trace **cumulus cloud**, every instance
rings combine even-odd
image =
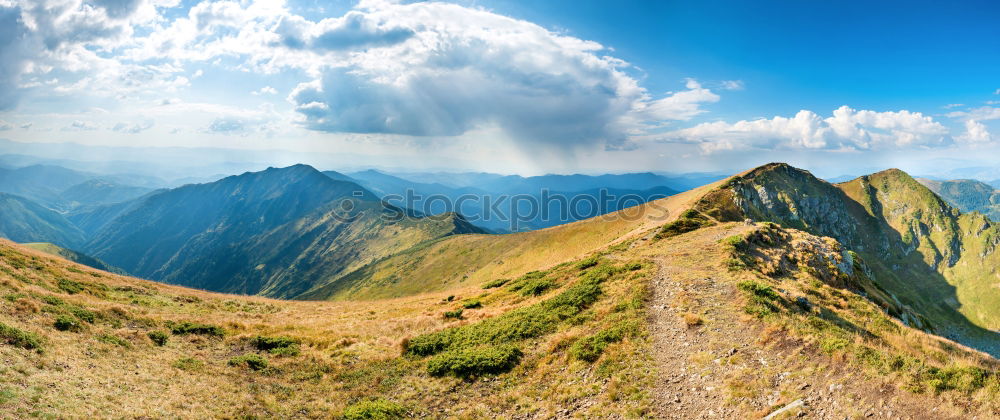
[[[461,6],[441,3],[385,4],[369,10],[354,11],[336,22],[310,25],[300,20],[283,21],[279,28],[281,44],[293,49],[321,50],[354,49],[335,64],[318,69],[319,78],[299,84],[288,97],[301,117],[302,125],[315,131],[400,134],[418,136],[455,136],[483,126],[497,126],[513,139],[552,144],[583,144],[619,140],[650,124],[659,124],[666,120],[686,120],[703,112],[702,104],[718,101],[719,97],[693,80],[687,83],[687,90],[656,99],[627,74],[628,63],[602,54],[604,48],[596,43],[554,33],[535,24]],[[319,34],[337,33],[335,42],[318,47]]]
[[[710,153],[722,150],[737,150],[755,148],[816,149],[848,149],[871,150],[911,147],[927,147],[942,146],[954,143],[948,129],[931,118],[918,112],[900,111],[879,112],[867,110],[856,110],[843,105],[833,112],[832,116],[824,118],[811,111],[801,110],[792,118],[778,116],[770,119],[744,120],[733,123],[717,122],[699,124],[693,127],[668,133],[664,140],[698,143],[704,152]]]
[[[14,129],[14,125],[6,121],[2,120],[0,120],[0,131],[6,131]]]
[[[987,143],[993,140],[992,136],[985,125],[978,121],[974,120],[966,120],[965,124],[966,132],[956,137],[957,140],[968,143]]]

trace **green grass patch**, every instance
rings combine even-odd
[[[3,323],[0,323],[0,342],[10,345],[30,350],[40,350],[42,347],[42,341],[40,337],[33,333],[21,330]]]
[[[95,337],[97,341],[118,346],[125,348],[130,348],[132,347],[131,343],[124,339],[120,337],[114,335],[108,334],[101,334]]]
[[[443,318],[446,319],[463,319],[463,314],[464,310],[462,309],[455,309],[457,310],[445,311],[443,314]]]
[[[406,347],[406,353],[419,356],[429,356],[443,351],[489,345],[498,346],[508,344],[554,332],[559,323],[577,315],[598,299],[601,293],[600,283],[610,278],[618,269],[610,265],[602,265],[587,272],[573,285],[559,295],[536,304],[514,310],[499,316],[473,324],[450,328],[440,331],[418,336],[410,340]]]
[[[57,285],[59,289],[69,294],[76,294],[81,292],[85,289],[82,284],[65,278],[58,279]]]
[[[262,356],[254,353],[247,353],[243,355],[231,358],[227,363],[230,366],[235,366],[248,368],[252,370],[257,371],[267,368],[269,365],[268,360]]]
[[[57,330],[62,331],[75,332],[79,332],[83,330],[83,324],[77,318],[67,315],[60,315],[56,317],[53,325]]]
[[[406,417],[409,411],[405,406],[382,398],[377,399],[360,401],[350,405],[343,411],[342,418],[345,420],[384,420],[401,419]]]
[[[194,358],[188,357],[179,358],[179,359],[172,363],[173,367],[181,370],[190,371],[197,371],[201,370],[204,366],[204,362],[200,360]]]
[[[482,307],[482,302],[478,299],[471,299],[464,301],[462,304],[464,309],[477,309]]]
[[[503,345],[497,346],[486,345],[468,348],[462,348],[443,352],[433,357],[428,361],[427,370],[431,375],[436,376],[452,375],[463,378],[467,378],[490,374],[500,374],[508,371],[517,365],[522,355],[521,350],[514,345]]]
[[[697,230],[703,227],[711,226],[715,224],[712,220],[694,209],[689,209],[681,214],[678,219],[662,227],[660,231],[655,235],[654,239],[658,240],[668,238]]]
[[[502,286],[506,284],[511,280],[509,279],[496,279],[486,283],[481,287],[484,289],[488,289],[497,288]]]
[[[169,336],[166,332],[159,330],[153,330],[155,331],[150,331],[147,335],[154,344],[158,346],[165,346],[169,340]]]
[[[275,355],[284,356],[296,356],[300,354],[300,340],[288,337],[279,337],[257,336],[250,340],[252,345],[259,350],[268,352]]]
[[[225,334],[225,330],[221,327],[215,325],[195,323],[187,321],[179,323],[169,322],[167,325],[173,335],[186,335],[190,334],[203,335],[217,337],[223,337]]]
[[[595,334],[576,341],[570,348],[570,354],[575,358],[592,363],[597,360],[608,345],[622,341],[626,336],[631,335],[639,330],[638,323],[634,320],[605,329]]]

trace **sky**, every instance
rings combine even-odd
[[[193,147],[259,150],[263,155],[322,156],[328,170],[341,166],[516,173],[692,172],[737,171],[771,161],[784,161],[830,176],[897,166],[918,173],[940,173],[967,167],[1000,167],[1000,6],[993,2],[611,1],[541,1],[488,0],[443,2],[272,0],[0,0],[0,138],[19,142],[148,147]]]

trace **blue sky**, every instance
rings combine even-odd
[[[453,2],[219,0],[0,0],[0,137],[25,142],[73,142],[104,145],[213,147],[248,149],[277,149],[325,155],[329,166],[367,164],[376,167],[471,170],[512,173],[737,170],[777,159],[833,174],[896,166],[923,174],[966,166],[997,166],[1000,119],[1000,7],[988,2],[769,2],[671,1],[655,2],[464,0]]]

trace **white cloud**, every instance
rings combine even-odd
[[[278,94],[278,91],[274,88],[270,86],[265,86],[260,89],[256,91],[251,92],[252,95],[257,96],[270,95],[274,95]]]
[[[957,140],[968,143],[987,143],[992,141],[992,136],[985,125],[980,122],[970,119],[965,122],[966,132],[956,137]]]
[[[128,123],[120,122],[116,124],[112,127],[112,131],[129,134],[137,134],[144,131],[148,130],[154,126],[154,122],[151,120],[141,122],[137,123]]]
[[[98,129],[96,125],[92,123],[84,121],[77,120],[62,128],[62,131],[94,131]]]
[[[0,120],[0,131],[6,131],[14,129],[14,125],[6,121],[2,120]]]
[[[996,89],[998,90],[994,91],[994,94],[999,95],[1000,95],[1000,89]]]
[[[746,87],[742,80],[729,80],[721,82],[721,89],[726,90],[742,90]]]
[[[688,90],[656,99],[627,74],[628,63],[602,54],[604,48],[599,44],[553,33],[535,24],[461,6],[441,3],[417,3],[413,4],[383,4],[369,10],[351,12],[343,19],[310,24],[299,19],[283,21],[279,26],[281,44],[294,51],[311,48],[325,55],[334,54],[340,61],[324,60],[332,64],[315,69],[320,77],[298,85],[289,96],[305,127],[316,131],[399,134],[418,136],[456,136],[484,126],[497,126],[512,139],[551,144],[582,144],[619,141],[649,125],[658,125],[664,120],[687,120],[705,111],[699,106],[720,100],[718,95],[690,80]],[[316,43],[332,30],[339,34],[321,48]]]
[[[961,107],[965,105],[960,103],[959,103],[956,103],[952,104],[948,104],[943,106],[943,108],[947,109],[951,109]]]
[[[912,147],[931,147],[952,144],[948,129],[928,116],[911,111],[881,112],[865,110],[858,111],[844,105],[833,112],[832,116],[824,118],[811,111],[803,110],[790,118],[778,116],[770,119],[746,120],[733,123],[717,122],[699,124],[693,127],[667,133],[663,140],[698,143],[704,152],[709,153],[721,150],[733,150],[757,148],[782,149],[850,149],[873,150]]]

